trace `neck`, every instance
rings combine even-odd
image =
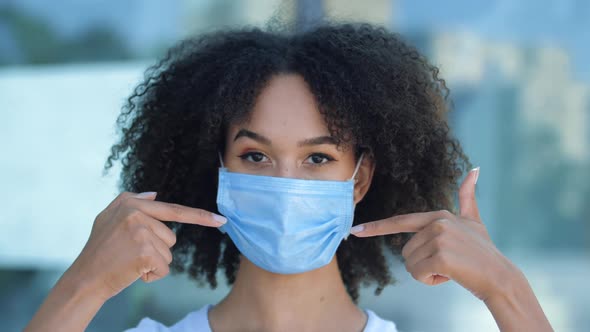
[[[277,331],[313,331],[318,330],[361,331],[366,323],[365,314],[357,308],[346,291],[335,258],[327,265],[318,269],[304,273],[289,275],[276,274],[260,269],[242,256],[235,283],[227,297],[210,310],[209,317],[213,330],[230,331],[234,330]],[[233,319],[223,319],[231,316]]]

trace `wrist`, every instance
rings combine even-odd
[[[484,298],[484,302],[492,314],[501,331],[553,331],[553,330],[538,301],[528,281],[523,273],[516,266],[512,265],[511,271],[505,275],[498,276],[496,284],[498,285],[493,293],[489,296]]]
[[[510,304],[515,306],[523,291],[530,289],[528,282],[523,273],[516,269],[495,278],[493,290],[489,295],[483,298],[483,302],[489,307],[497,304],[504,305]]]
[[[101,304],[107,301],[111,296],[106,288],[104,283],[96,276],[87,276],[82,270],[77,268],[75,262],[63,275],[61,279],[58,282],[58,286],[64,287],[64,291],[69,293],[74,298],[86,298]]]
[[[491,280],[491,284],[489,293],[481,299],[486,303],[498,301],[508,301],[516,297],[518,290],[521,290],[524,285],[528,285],[526,278],[520,270],[507,259],[503,259],[501,264],[502,268],[495,275]]]
[[[99,292],[95,284],[82,278],[73,271],[71,266],[57,282],[43,303],[25,329],[26,332],[47,331],[84,331],[92,319],[107,299]]]

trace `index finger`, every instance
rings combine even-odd
[[[170,221],[214,227],[218,227],[226,223],[227,219],[224,217],[202,209],[190,207],[178,204],[133,198],[133,206],[140,210],[144,213],[160,221]]]
[[[421,230],[433,221],[439,219],[450,219],[450,212],[444,210],[440,211],[421,212],[399,215],[354,226],[350,233],[358,237],[366,237],[390,234],[417,232]]]

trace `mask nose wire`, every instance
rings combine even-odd
[[[221,154],[218,150],[218,154],[222,169],[223,168],[225,168],[222,158]]]
[[[355,177],[359,169],[362,162],[364,156],[364,152],[360,155],[359,161],[358,161],[352,176],[349,180],[353,180]]]

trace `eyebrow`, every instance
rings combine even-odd
[[[297,146],[300,147],[317,145],[326,144],[331,144],[336,145],[336,140],[331,136],[320,136],[317,137],[306,139],[297,143]],[[234,142],[241,137],[247,137],[254,140],[258,142],[269,146],[272,144],[271,140],[266,137],[246,129],[240,129],[234,138]]]
[[[241,137],[247,137],[260,143],[271,146],[271,140],[261,135],[251,131],[244,129],[240,129],[239,131],[234,138],[234,142],[235,141]]]
[[[311,146],[316,145],[327,144],[331,144],[336,145],[336,141],[333,137],[329,136],[320,136],[318,137],[317,137],[306,139],[297,143],[298,147]]]

